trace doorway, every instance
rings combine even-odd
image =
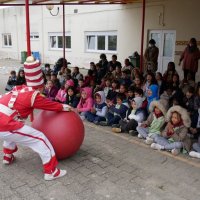
[[[172,30],[150,30],[148,36],[148,40],[153,39],[156,41],[156,45],[159,49],[158,65],[158,69],[157,71],[162,73],[162,74],[167,70],[167,66],[170,61],[174,62],[175,48],[176,35],[176,31]]]

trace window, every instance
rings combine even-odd
[[[89,52],[115,52],[116,54],[117,48],[117,32],[87,32],[85,33],[86,43],[86,51]]]
[[[3,46],[6,47],[11,47],[12,45],[12,39],[11,34],[3,34]]]
[[[39,33],[31,33],[30,35],[30,39],[33,40],[39,40]]]
[[[49,33],[49,46],[51,50],[56,50],[63,49],[63,38],[62,33]],[[71,49],[71,36],[67,33],[65,37],[65,48],[67,49]]]

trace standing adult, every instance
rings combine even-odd
[[[189,72],[193,80],[195,80],[195,76],[197,71],[198,71],[198,61],[200,58],[200,52],[197,46],[197,42],[195,38],[191,38],[188,45],[187,46],[182,54],[180,58],[179,65],[181,65],[182,60],[183,62],[182,67],[184,74],[184,80],[188,80],[187,79]]]
[[[151,72],[155,73],[157,71],[158,65],[158,59],[159,51],[158,47],[155,46],[156,43],[154,39],[151,39],[149,42],[149,47],[147,47],[147,48],[144,55],[144,60],[145,72]]]

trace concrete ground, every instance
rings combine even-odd
[[[190,158],[186,156],[182,155],[175,157],[166,152],[151,150],[143,141],[125,134],[114,134],[109,127],[101,127],[85,122],[85,139],[83,144],[75,156],[60,162],[59,166],[64,169],[67,169],[68,173],[65,177],[51,182],[47,182],[43,180],[42,168],[40,159],[37,154],[30,150],[25,148],[20,148],[16,155],[16,162],[9,166],[0,165],[0,199],[5,200],[17,200],[19,199],[36,200],[44,199],[55,200],[132,200],[197,200],[200,196],[200,160]],[[10,70],[19,65],[17,61],[0,60],[0,90],[2,93]]]

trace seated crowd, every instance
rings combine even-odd
[[[50,100],[68,104],[79,114],[82,120],[86,120],[100,126],[111,126],[114,133],[127,133],[131,135],[145,140],[146,145],[151,145],[153,149],[170,151],[174,156],[180,153],[189,153],[190,156],[200,158],[200,84],[194,82],[189,73],[187,79],[180,81],[174,62],[169,62],[166,72],[162,75],[159,71],[155,74],[149,71],[145,72],[145,75],[140,73],[139,69],[133,66],[129,59],[125,59],[123,67],[117,59],[117,55],[113,55],[110,63],[107,59],[105,54],[101,54],[99,63],[91,62],[86,77],[81,74],[78,67],[74,67],[72,72],[67,66],[66,59],[60,66],[56,65],[52,71],[49,64],[45,64],[44,74],[45,82],[45,86],[44,95]],[[19,75],[12,71],[7,84],[12,88],[14,85],[26,83],[21,80],[24,75],[23,70],[20,70]]]

